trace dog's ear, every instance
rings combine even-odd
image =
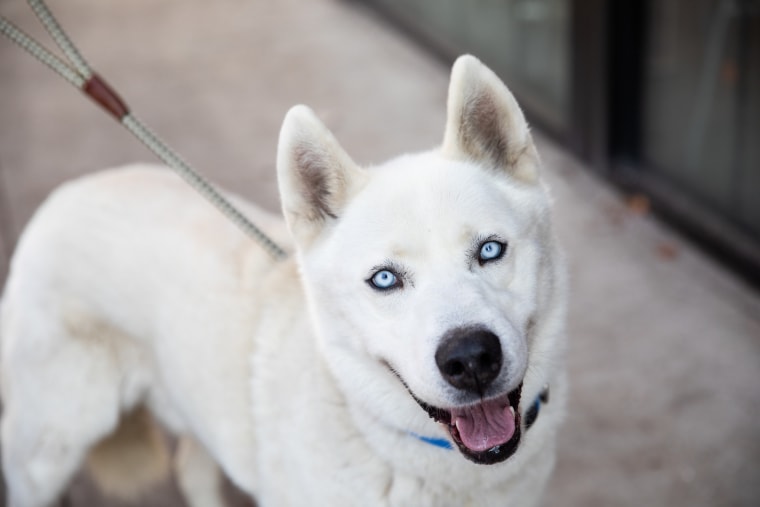
[[[506,173],[523,182],[534,182],[538,180],[538,157],[524,116],[511,92],[493,72],[473,56],[466,55],[458,58],[452,69],[447,108],[447,121],[442,150],[443,154],[453,158],[473,160]]]
[[[288,226],[297,244],[302,247],[310,245],[327,224],[337,219],[350,196],[365,179],[365,172],[356,165],[340,146],[330,131],[322,124],[308,106],[294,106],[287,114],[280,133],[277,162],[278,181],[283,210]]]

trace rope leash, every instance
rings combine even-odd
[[[288,254],[236,208],[216,189],[132,113],[127,105],[109,85],[93,71],[63,30],[43,0],[28,0],[28,3],[36,16],[70,63],[66,62],[40,44],[5,18],[0,16],[0,33],[50,68],[101,106],[161,160],[178,173],[180,177],[198,192],[244,232],[261,246],[276,260],[284,259]]]

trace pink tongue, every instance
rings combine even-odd
[[[509,404],[502,399],[482,403],[475,406],[453,411],[452,415],[463,444],[471,450],[480,452],[505,443],[511,439],[515,431],[515,418],[510,409]]]

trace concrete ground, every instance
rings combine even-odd
[[[567,422],[562,433],[557,470],[547,495],[546,505],[581,506],[758,506],[760,497],[760,297],[677,234],[646,213],[646,207],[621,197],[555,144],[535,132],[556,199],[558,228],[568,252],[572,286],[569,320],[569,368],[573,389]],[[280,121],[289,106],[302,102],[313,106],[356,160],[364,164],[438,144],[442,135],[448,69],[360,5],[329,0],[236,1],[156,0],[56,0],[49,3],[94,65],[116,86],[142,118],[214,181],[275,210],[274,154]],[[55,185],[76,175],[136,160],[151,160],[151,156],[112,121],[48,71],[0,39],[0,280],[16,238],[37,205]],[[0,12],[37,35],[41,34],[23,0],[0,0]],[[69,496],[70,506],[114,505],[96,497],[85,479],[78,479]],[[140,504],[154,506],[181,505],[171,484]]]

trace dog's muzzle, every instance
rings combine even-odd
[[[440,408],[429,405],[410,392],[419,405],[437,422],[445,426],[462,454],[473,462],[481,464],[494,464],[505,460],[516,451],[521,435],[521,416],[519,408],[522,389],[522,384],[507,394],[486,396],[493,391],[493,385],[502,370],[504,361],[500,341],[496,335],[482,326],[454,328],[445,334],[435,354],[436,363],[442,376],[449,384],[466,397],[478,401],[451,408]]]

